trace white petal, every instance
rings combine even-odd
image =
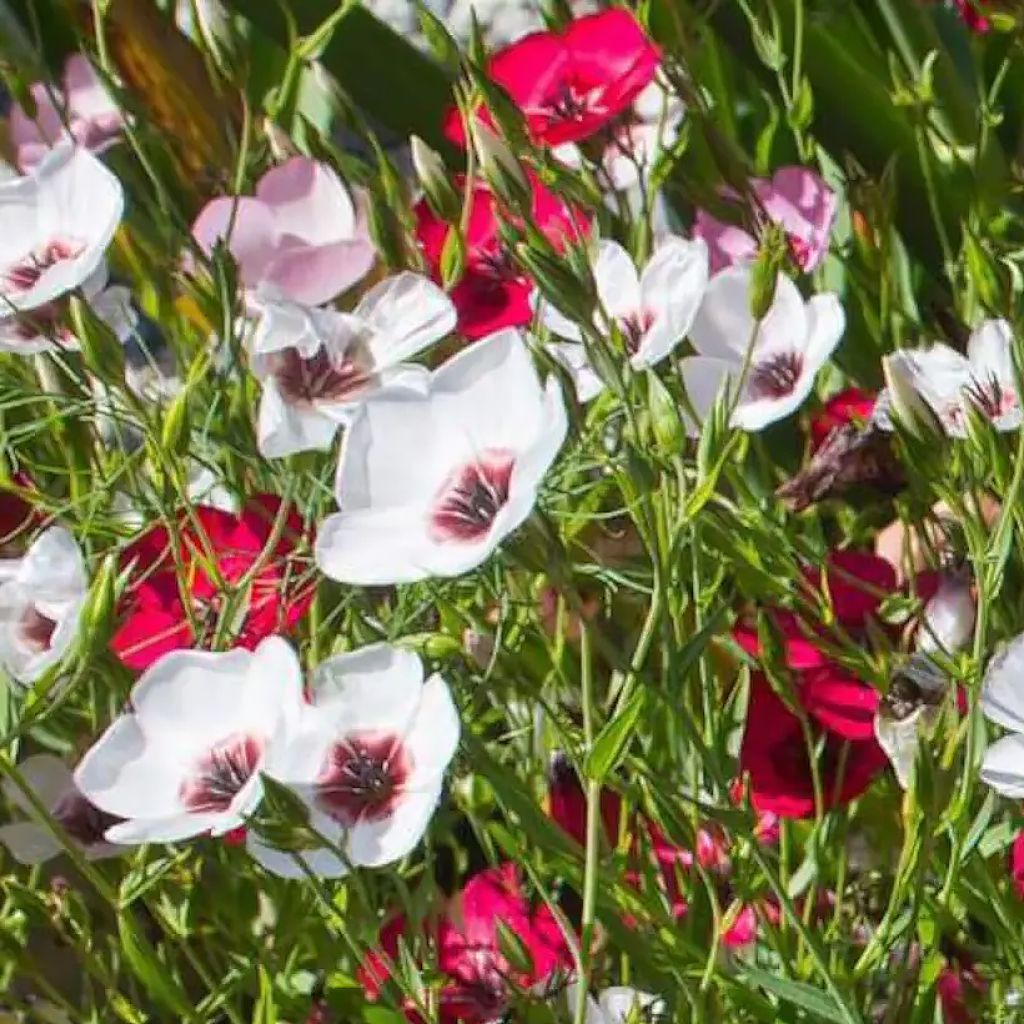
[[[1006,321],[1001,319],[989,319],[971,334],[967,347],[967,354],[973,374],[982,381],[992,378],[1013,387],[1013,373],[1011,352],[1012,336],[1012,329]]]
[[[458,746],[460,731],[460,721],[447,684],[441,676],[434,674],[423,687],[414,716],[406,725],[404,743],[413,760],[413,773],[407,784],[411,788],[421,788],[434,783],[443,773],[452,759]]]
[[[40,754],[29,757],[18,765],[18,769],[41,803],[48,808],[52,808],[57,802],[73,785],[71,770],[63,760],[51,754]],[[33,813],[31,805],[26,799],[19,788],[9,780],[4,780],[2,788],[4,795],[9,802],[28,814]]]
[[[19,582],[31,589],[34,598],[38,601],[58,601],[79,598],[87,591],[87,580],[84,563],[80,550],[71,533],[63,527],[55,526],[46,530],[33,542],[22,561],[18,576]]]
[[[536,501],[537,492],[543,479],[554,462],[563,444],[568,431],[568,421],[561,389],[556,379],[552,377],[546,380],[536,432],[516,460],[509,486],[509,500],[495,521],[493,532],[506,536],[519,526],[529,514]]]
[[[905,790],[909,786],[920,740],[920,732],[922,728],[931,726],[938,717],[939,708],[924,705],[918,708],[901,720],[891,718],[879,712],[875,715],[874,728],[876,739],[891,763],[899,785]]]
[[[546,347],[547,351],[564,367],[571,377],[579,403],[586,403],[591,401],[603,392],[604,384],[589,363],[584,345],[580,343],[566,342],[562,343],[549,343]]]
[[[1013,799],[1024,799],[1024,736],[1013,734],[997,741],[986,751],[980,771],[980,776],[985,783],[1003,795]]]
[[[803,372],[808,373],[813,377],[828,360],[839,343],[845,329],[846,320],[844,310],[837,296],[831,293],[824,293],[813,296],[806,304],[807,334],[803,347]]]
[[[625,1024],[630,1019],[630,1012],[635,1009],[649,1011],[647,1016],[641,1015],[644,1020],[648,1016],[659,1017],[664,1011],[664,1002],[659,997],[627,987],[619,986],[606,989],[599,995],[599,1002],[606,1024]]]
[[[24,865],[35,865],[43,863],[63,852],[63,848],[49,830],[34,822],[24,821],[0,826],[0,841],[17,862]]]
[[[391,814],[378,821],[360,821],[351,828],[348,839],[348,853],[353,864],[368,866],[381,866],[400,860],[415,848],[424,834],[440,798],[440,783],[427,790],[405,792]]]
[[[150,817],[130,820],[111,826],[104,835],[108,842],[121,845],[136,845],[148,843],[170,843],[206,834],[219,825],[224,826],[224,815],[180,813],[169,817]],[[244,823],[241,818],[228,823],[224,831],[239,827]]]
[[[284,401],[275,379],[271,376],[264,381],[258,417],[258,448],[264,459],[280,458],[303,451],[326,450],[331,447],[338,428],[338,421],[313,406],[292,404]]]
[[[626,250],[615,241],[601,240],[593,269],[593,273],[600,302],[608,316],[613,320],[639,313],[641,306],[641,285],[635,264]]]
[[[683,409],[691,433],[699,433],[699,429],[708,416],[727,381],[732,381],[739,372],[739,367],[730,361],[702,356],[685,357],[680,363],[680,372],[688,399],[699,419],[699,423],[692,425],[687,409]]]
[[[262,842],[253,832],[249,832],[247,839],[247,851],[264,869],[281,878],[296,880],[308,879],[308,873],[319,878],[338,879],[348,874],[348,867],[333,851],[325,847],[292,852],[274,848]],[[326,826],[318,820],[317,826],[319,833],[341,845],[343,840],[342,829],[325,817]],[[297,862],[296,857],[304,863],[309,873]]]
[[[412,357],[454,330],[457,318],[453,304],[444,291],[426,277],[410,272],[403,272],[382,281],[363,296],[353,314],[371,329],[370,349],[377,367],[393,366]]]
[[[552,304],[540,297],[538,292],[534,292],[534,299],[538,317],[541,323],[551,334],[577,344],[582,342],[582,335],[581,328],[561,312]]]
[[[583,985],[577,979],[573,978],[566,984],[566,996],[571,1017],[574,1021],[580,998],[586,999],[584,1024],[606,1024],[605,1018],[596,1000],[587,993]]]
[[[984,678],[981,696],[981,710],[989,720],[1015,732],[1024,733],[1024,634],[1021,634],[996,653],[989,663]]]

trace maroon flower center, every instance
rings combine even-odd
[[[630,356],[635,356],[645,335],[653,324],[655,317],[651,311],[641,309],[617,320],[623,335],[627,351]]]
[[[336,361],[326,349],[322,348],[314,355],[305,359],[294,349],[288,349],[271,356],[271,371],[286,402],[293,405],[308,406],[319,400],[338,401],[355,397],[367,388],[373,378],[373,362],[368,350],[359,349],[346,353],[344,358]]]
[[[183,782],[179,795],[182,802],[191,813],[223,812],[229,808],[234,799],[257,771],[261,763],[265,745],[262,739],[254,735],[238,733],[229,736],[205,752],[194,764],[192,775]]]
[[[807,241],[792,234],[787,234],[787,241],[789,249],[793,259],[797,266],[803,270],[807,269],[811,261],[811,254],[810,245]]]
[[[359,821],[380,821],[393,813],[413,766],[411,755],[397,736],[391,733],[368,733],[349,735],[329,749],[316,782],[316,803],[325,813],[345,826],[350,826]]]
[[[3,274],[4,290],[10,293],[19,293],[29,291],[46,271],[57,264],[76,258],[84,249],[85,245],[68,240],[55,239],[39,247],[8,268]]]
[[[993,420],[997,419],[1015,407],[1016,403],[1016,396],[1012,388],[1005,388],[994,373],[983,379],[972,376],[970,383],[964,387],[964,392],[970,401],[987,417]]]
[[[454,471],[440,488],[431,517],[431,533],[435,540],[469,542],[478,540],[488,532],[499,511],[508,502],[510,481],[515,462],[513,454],[503,449],[490,449],[484,451],[477,460]]]
[[[501,245],[495,245],[477,253],[474,263],[474,268],[479,275],[495,285],[506,284],[519,278],[521,274],[508,250]]]
[[[107,829],[122,820],[104,812],[92,804],[78,790],[71,788],[61,796],[51,810],[51,815],[70,837],[84,847],[91,847],[104,842]]]
[[[753,397],[779,399],[791,394],[801,374],[803,367],[803,357],[798,353],[790,351],[776,354],[753,366],[750,373],[749,389]]]
[[[57,626],[57,622],[45,615],[34,604],[29,604],[23,612],[19,624],[20,637],[23,643],[37,653],[41,653],[49,650],[52,644],[52,638]]]
[[[570,80],[562,80],[554,91],[545,99],[543,111],[551,120],[561,122],[580,122],[587,114],[600,114],[604,112],[604,106],[599,102],[601,87],[588,87],[581,83]]]
[[[455,983],[442,991],[442,1005],[460,1020],[487,1021],[501,1018],[506,1011],[509,995],[509,985],[495,952],[491,948],[467,949],[463,955],[463,961],[453,973]]]

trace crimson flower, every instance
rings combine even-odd
[[[610,124],[617,116],[625,112],[644,87],[652,81],[660,63],[660,52],[629,11],[618,8],[575,19],[561,32],[539,32],[530,34],[491,56],[486,70],[490,78],[505,89],[522,111],[533,140],[554,146],[586,139]],[[465,130],[457,108],[447,113],[443,132],[455,143],[465,146]],[[490,121],[487,111],[481,118]]]
[[[298,563],[295,550],[303,538],[303,523],[295,508],[288,511],[283,531],[270,550],[266,552],[282,503],[276,495],[254,495],[238,516],[213,507],[199,507],[178,514],[177,538],[161,523],[149,529],[128,546],[121,558],[121,569],[131,568],[130,583],[119,609],[121,624],[112,641],[113,650],[129,669],[143,670],[168,651],[207,646],[214,636],[231,591],[257,569],[238,598],[232,619],[226,626],[235,646],[253,650],[263,638],[293,628],[309,608],[316,584]]]
[[[518,868],[509,862],[479,872],[468,881],[432,930],[437,950],[437,967],[446,978],[439,999],[441,1024],[483,1024],[503,1017],[515,992],[532,990],[549,982],[560,969],[571,966],[570,953],[558,924],[545,903],[532,910],[521,888]],[[392,970],[406,926],[405,918],[397,916],[384,925],[379,934],[378,947],[368,955],[356,973],[369,999],[377,999]],[[502,951],[499,926],[517,937],[530,963],[529,970],[510,964]],[[411,1021],[421,1020],[412,1005],[405,1006],[405,1015]]]
[[[470,209],[466,233],[465,271],[449,295],[457,310],[459,330],[469,339],[475,340],[505,328],[525,325],[532,319],[531,294],[534,286],[502,244],[494,196],[484,182],[475,182],[470,197]],[[558,250],[587,232],[587,220],[582,212],[569,206],[549,191],[533,174],[528,172],[527,176],[532,190],[531,221]],[[414,209],[417,220],[416,235],[435,280],[441,281],[442,255],[450,227],[433,212],[425,200],[419,200]],[[465,178],[457,176],[454,183],[458,189],[464,188]]]
[[[0,488],[0,557],[7,558],[21,556],[27,547],[32,531],[43,523],[43,518],[21,494],[12,489]],[[31,481],[22,474],[17,474],[14,481],[22,488],[31,487]]]
[[[980,1004],[987,990],[986,980],[979,973],[970,957],[961,953],[948,959],[936,982],[936,988],[944,1024],[972,1024],[985,1018]]]
[[[953,0],[955,6],[966,26],[973,32],[980,34],[988,32],[991,27],[991,23],[988,18],[983,15],[973,0]]]
[[[1014,890],[1020,899],[1024,899],[1024,831],[1018,833],[1011,847],[1010,860],[1010,875]]]
[[[858,422],[863,423],[869,421],[874,409],[876,396],[855,387],[850,387],[831,397],[825,404],[822,410],[813,416],[810,423],[811,445],[813,451],[817,451],[836,427]]]

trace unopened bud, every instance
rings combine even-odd
[[[165,452],[179,457],[187,454],[190,440],[190,433],[188,407],[189,391],[184,388],[171,402],[164,417],[161,430],[161,446]]]
[[[83,641],[92,652],[104,649],[113,633],[113,616],[117,597],[118,559],[116,553],[110,553],[104,560],[89,590],[81,616],[82,628],[81,635]]]
[[[754,262],[750,279],[750,292],[749,297],[751,313],[755,320],[760,321],[766,317],[774,301],[780,275],[778,271],[778,261],[766,250],[762,250]]]
[[[592,324],[596,297],[586,282],[572,272],[566,259],[551,251],[520,242],[515,247],[515,255],[532,277],[543,297],[568,318],[578,324]]]
[[[669,391],[655,373],[649,371],[647,375],[648,395],[648,403],[652,431],[659,454],[667,458],[679,453],[685,444],[686,436],[680,417],[678,406]]]
[[[81,346],[86,367],[100,380],[109,384],[123,384],[125,369],[125,355],[123,346],[112,329],[100,318],[84,300],[77,296],[71,296],[69,304],[69,310],[74,332]]]
[[[917,389],[912,366],[904,353],[897,352],[882,358],[882,371],[887,385],[890,417],[896,420],[911,434],[921,441],[944,434],[942,428],[933,410]]]
[[[525,216],[529,213],[531,189],[523,169],[505,141],[499,137],[477,118],[470,122],[470,137],[483,175],[494,193],[511,207]]]
[[[452,224],[459,219],[461,205],[458,194],[452,184],[440,155],[414,134],[410,141],[411,158],[416,175],[428,202],[438,217]]]
[[[466,628],[463,633],[462,640],[463,652],[481,669],[487,668],[491,661],[495,648],[495,643],[492,635],[470,628]]]
[[[976,604],[969,570],[965,569],[960,571],[943,575],[937,591],[927,604],[916,637],[917,649],[922,652],[944,651],[948,655],[962,649],[970,642],[974,632],[976,613]]]

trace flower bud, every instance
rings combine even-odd
[[[74,332],[80,343],[87,368],[100,380],[108,384],[124,384],[125,356],[123,346],[112,329],[79,296],[71,296],[69,304],[69,310]]]
[[[916,636],[917,649],[922,652],[934,652],[940,650],[950,655],[962,649],[969,643],[973,635],[976,615],[976,606],[969,568],[957,572],[944,574],[937,591],[926,606]]]
[[[910,364],[901,351],[882,358],[882,369],[888,391],[888,403],[890,416],[901,424],[911,435],[920,440],[926,440],[934,436],[942,436],[943,430],[933,410],[918,391]]]
[[[481,669],[487,668],[491,661],[495,648],[495,642],[492,635],[468,627],[463,631],[462,640],[463,652]]]
[[[89,651],[95,652],[105,648],[114,631],[113,615],[117,597],[118,559],[116,553],[110,553],[104,560],[89,590],[81,616],[82,627],[80,633],[81,640]]]
[[[410,140],[411,158],[416,175],[428,202],[438,217],[450,223],[458,220],[461,206],[458,194],[452,184],[440,155],[417,136],[413,135]]]
[[[659,455],[668,458],[681,452],[685,444],[686,436],[680,417],[677,405],[668,390],[655,373],[649,371],[647,375],[648,395],[651,427]]]
[[[523,216],[528,216],[531,200],[531,189],[523,169],[505,141],[498,136],[479,120],[475,119],[470,124],[470,137],[483,175],[494,193]]]
[[[190,433],[188,409],[189,391],[184,388],[171,402],[163,419],[161,430],[161,446],[165,452],[180,457],[184,456],[188,451],[190,439]]]

